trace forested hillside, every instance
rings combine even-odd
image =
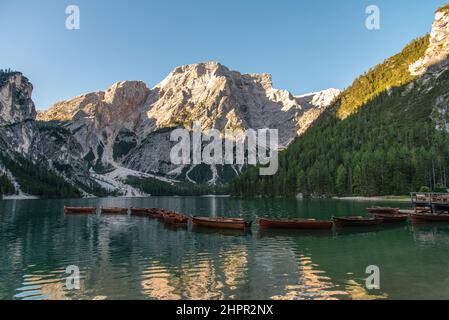
[[[6,175],[2,174],[0,174],[0,200],[3,195],[11,195],[15,193],[16,192],[15,188],[11,182]]]
[[[18,155],[16,155],[14,159],[3,155],[0,158],[1,162],[13,175],[21,187],[22,191],[30,195],[48,198],[73,198],[80,197],[81,193],[77,188],[66,181],[60,176],[48,169],[48,167],[44,164],[36,164]],[[11,194],[15,192],[10,182],[8,183],[6,178],[0,180],[1,184],[6,191],[1,194]]]
[[[368,196],[379,195],[403,195],[425,186],[435,190],[446,187],[448,178],[449,140],[448,135],[445,131],[436,129],[436,120],[443,122],[442,128],[447,120],[444,111],[436,111],[434,104],[437,99],[442,99],[445,105],[449,86],[449,72],[445,71],[422,86],[417,81],[410,82],[412,78],[399,74],[406,71],[402,61],[409,62],[416,58],[416,52],[413,48],[423,52],[422,48],[427,38],[421,38],[406,47],[402,53],[396,56],[394,64],[400,66],[397,74],[389,66],[393,60],[389,59],[357,80],[342,96],[342,104],[337,104],[334,109],[323,115],[306,134],[299,138],[284,152],[280,156],[280,169],[274,177],[259,177],[257,168],[251,169],[242,177],[232,182],[230,188],[232,195],[253,196],[257,195],[272,196],[294,196],[298,193],[317,196],[352,195]],[[379,83],[385,89],[378,95],[375,83]],[[342,120],[342,108],[349,111],[348,116]],[[357,102],[370,101],[357,108]],[[402,87],[393,85],[402,82]]]
[[[423,56],[429,44],[429,34],[413,41],[404,48],[402,52],[384,61],[383,63],[376,66],[355,80],[352,85],[343,92],[339,99],[340,105],[338,109],[337,114],[340,118],[344,118],[357,111],[363,105],[367,103],[384,91],[394,87],[399,87],[415,79],[409,72],[409,66]]]

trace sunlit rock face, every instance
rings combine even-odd
[[[77,97],[71,100],[58,102],[46,112],[40,112],[37,119],[41,121],[67,121],[65,128],[69,129],[83,149],[86,155],[91,151],[95,157],[104,162],[113,162],[113,149],[115,140],[119,133],[125,131],[134,132],[140,120],[140,111],[139,107],[143,105],[150,91],[144,83],[139,81],[126,81],[116,83],[105,92],[101,92],[91,93]]]
[[[432,26],[429,45],[424,56],[420,59],[411,65],[409,69],[411,74],[417,76],[423,75],[427,70],[434,68],[438,68],[440,64],[448,64],[447,58],[449,57],[449,12],[446,8],[436,12],[435,19]]]
[[[256,129],[267,128],[279,130],[280,145],[286,146],[296,135],[301,124],[300,119],[309,109],[319,105],[307,102],[301,105],[300,100],[294,97],[290,92],[273,88],[271,74],[242,74],[236,71],[232,71],[217,62],[209,62],[178,67],[164,80],[152,90],[145,107],[147,111],[148,129],[171,127],[196,121],[200,123],[203,129],[215,128],[221,131],[228,129]],[[320,107],[326,107],[330,104],[320,104]]]
[[[307,131],[307,130],[319,116],[331,106],[336,100],[341,93],[341,90],[332,88],[323,91],[304,95],[296,97],[297,102],[303,107],[305,111],[298,121],[298,135],[301,135]]]
[[[446,6],[436,12],[435,19],[433,23],[429,41],[429,45],[423,57],[411,65],[409,69],[411,74],[418,76],[417,80],[408,85],[404,94],[412,94],[423,97],[424,100],[431,99],[432,107],[431,117],[434,122],[437,129],[449,132],[449,93],[445,80],[449,71],[449,8]]]

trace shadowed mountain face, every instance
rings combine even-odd
[[[31,98],[33,87],[31,83],[21,74],[16,72],[12,72],[4,76],[4,80],[0,85],[0,137],[5,145],[5,149],[10,149],[24,155],[30,155],[38,152],[38,138],[37,129],[34,120],[36,116],[36,112],[34,104]]]
[[[69,136],[64,134],[61,130],[50,133],[40,130],[35,120],[36,114],[35,106],[31,98],[33,87],[27,78],[18,72],[8,72],[0,71],[0,184],[0,194],[15,195],[25,197],[31,194],[42,196],[67,197],[80,196],[81,192],[75,185],[85,184],[85,190],[91,189],[94,183],[89,179],[87,166],[80,159],[79,149],[73,146],[73,142]],[[65,167],[63,178],[57,171],[56,167]]]

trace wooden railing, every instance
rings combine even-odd
[[[411,196],[413,205],[414,204],[424,204],[428,205],[437,204],[445,204],[449,205],[449,193],[412,193]]]

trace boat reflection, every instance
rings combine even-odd
[[[258,236],[261,240],[263,238],[292,237],[333,237],[333,230],[301,230],[279,229],[259,229]]]
[[[373,234],[381,232],[387,228],[399,228],[404,227],[399,225],[400,226],[392,225],[393,226],[385,225],[381,225],[379,226],[373,226],[357,227],[353,227],[337,228],[336,227],[335,232],[337,236],[345,235],[366,234]]]
[[[229,237],[238,237],[245,236],[253,234],[252,233],[250,229],[246,230],[228,229],[220,229],[204,228],[196,226],[192,226],[192,231],[199,234],[212,235],[217,235]]]
[[[188,230],[188,225],[178,225],[166,224],[164,223],[163,225],[164,229],[171,231],[184,231]]]
[[[421,244],[428,245],[437,245],[435,244],[449,246],[449,224],[433,223],[420,223],[418,224],[412,224],[411,228],[413,232],[415,241]]]

